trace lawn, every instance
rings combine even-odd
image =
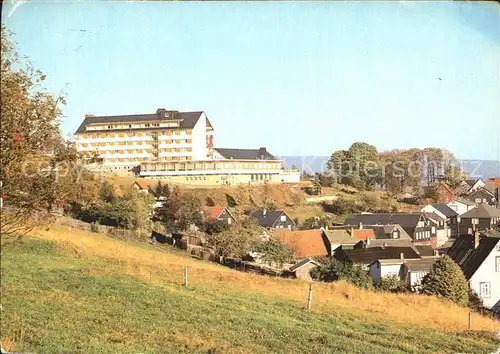
[[[210,350],[222,353],[492,353],[497,345],[493,332],[497,324],[485,318],[474,317],[475,331],[463,331],[462,318],[465,310],[432,298],[419,302],[417,297],[388,295],[359,291],[343,283],[335,287],[316,284],[312,312],[304,310],[308,284],[300,281],[274,279],[242,273],[192,259],[184,254],[168,248],[134,244],[76,230],[69,235],[63,227],[52,227],[47,231],[38,231],[38,238],[27,238],[20,244],[4,248],[2,260],[2,336],[4,346],[16,351],[46,353],[206,353]],[[397,316],[393,311],[381,311],[381,300],[392,301],[390,307],[398,306],[404,316]],[[431,321],[426,317],[428,311],[437,311],[435,317],[450,313],[448,317]],[[189,285],[184,288],[182,270],[184,265],[188,265]],[[414,304],[422,307],[419,320]]]

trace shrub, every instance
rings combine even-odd
[[[401,292],[405,292],[409,291],[409,287],[407,283],[401,280],[399,277],[395,276],[387,276],[382,278],[374,285],[377,290],[397,293]]]
[[[447,255],[443,255],[434,265],[432,269],[422,280],[422,293],[432,295],[436,295],[439,297],[450,300],[464,306],[468,304],[469,299],[468,290],[468,285],[465,277],[459,266]]]
[[[97,223],[93,222],[92,224],[91,222],[90,228],[91,232],[93,232],[98,233],[99,231],[99,225],[98,227]]]
[[[288,262],[292,259],[292,252],[290,248],[286,245],[281,243],[277,240],[273,239],[271,239],[259,244],[255,249],[255,251],[263,254],[262,259],[269,264],[270,263],[275,263],[280,266]]]
[[[319,266],[311,271],[311,276],[316,280],[328,282],[338,280],[344,280],[361,288],[370,289],[374,286],[371,278],[367,271],[362,268],[361,266],[349,263],[343,263],[333,259],[327,259]]]

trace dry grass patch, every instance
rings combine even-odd
[[[112,271],[139,277],[156,285],[183,284],[183,267],[188,266],[189,285],[214,289],[224,292],[251,292],[278,299],[289,300],[305,304],[309,285],[302,281],[267,277],[235,271],[222,266],[193,259],[186,254],[166,250],[161,246],[143,246],[116,240],[97,234],[90,233],[53,224],[48,231],[44,229],[37,232],[38,237],[49,240],[55,240],[61,245],[61,249],[79,257],[104,257],[110,261],[110,267],[105,270],[93,270],[99,272]],[[395,294],[366,291],[341,282],[327,284],[315,282],[314,289],[313,312],[324,314],[336,314],[340,310],[351,313],[357,317],[376,322],[391,322],[452,332],[467,330],[468,318],[468,309],[427,296],[411,294]],[[491,332],[500,330],[499,324],[488,318],[474,315],[472,329]]]

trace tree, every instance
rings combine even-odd
[[[154,195],[159,198],[161,197],[164,198],[169,198],[170,194],[170,189],[167,183],[163,184],[162,185],[161,181],[158,181],[157,185],[155,187],[154,191]]]
[[[378,290],[382,291],[398,293],[403,292],[408,292],[409,290],[409,285],[398,277],[399,276],[387,276],[382,278],[375,284],[375,288]]]
[[[430,295],[433,295],[450,300],[464,306],[468,304],[468,286],[467,281],[460,267],[447,255],[443,255],[434,265],[430,272],[422,278],[422,293]]]
[[[220,233],[226,231],[230,229],[230,225],[226,222],[219,220],[209,220],[204,223],[204,232],[210,235],[217,233]]]
[[[338,182],[350,185],[357,188],[366,189],[372,189],[380,180],[379,157],[378,152],[375,146],[362,142],[356,142],[350,146],[349,150],[340,150],[333,153],[328,163],[328,167],[337,177]]]
[[[207,242],[209,247],[213,248],[215,254],[219,257],[220,261],[228,257],[243,257],[258,243],[260,234],[252,223],[244,222],[240,222],[229,229],[225,231],[218,233],[207,234]]]
[[[460,168],[460,167],[452,165],[447,165],[444,171],[444,180],[449,186],[453,188],[457,188],[460,184],[460,183],[466,179],[466,175]]]
[[[101,201],[106,202],[111,202],[117,198],[117,194],[116,189],[114,184],[106,180],[101,184],[99,191],[99,196]]]
[[[187,229],[193,225],[197,226],[201,226],[203,222],[203,217],[201,209],[201,203],[198,197],[193,194],[189,194],[185,193],[180,204],[180,207],[175,214],[178,229],[182,231]]]
[[[359,265],[348,263],[342,263],[335,259],[327,259],[319,266],[311,271],[311,276],[317,280],[329,282],[339,280],[344,280],[352,284],[362,288],[369,289],[373,288],[373,282],[368,272]]]
[[[290,248],[286,245],[273,238],[272,238],[257,245],[255,251],[262,254],[262,258],[267,264],[275,263],[281,266],[285,263],[289,262],[292,258],[292,252]]]
[[[53,204],[62,204],[63,194],[58,194],[58,170],[64,155],[62,150],[66,147],[60,131],[61,112],[60,105],[65,103],[63,94],[56,96],[43,89],[42,84],[46,77],[41,71],[33,68],[31,63],[20,60],[10,35],[3,25],[1,31],[1,96],[2,100],[1,107],[0,152],[1,159],[0,180],[3,184],[2,193],[5,197],[5,207],[1,215],[2,233],[2,242],[8,237],[15,240],[27,233],[31,228],[29,219],[36,214],[47,214]]]

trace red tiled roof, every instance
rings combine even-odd
[[[495,182],[496,187],[499,188],[500,188],[500,178],[498,177],[494,178],[488,178],[487,182]]]
[[[223,207],[210,207],[207,206],[203,207],[203,210],[207,219],[217,219],[221,213],[222,213],[225,208]]]
[[[135,181],[135,185],[136,184],[138,185],[140,189],[148,189],[148,185],[146,183],[142,182]]]
[[[320,230],[285,231],[276,230],[275,233],[281,242],[289,246],[292,251],[294,256],[299,257],[305,257],[326,256],[327,252]]]
[[[351,235],[351,236],[358,240],[366,241],[368,238],[375,239],[375,234],[373,229],[357,230],[355,228],[354,233],[355,234]]]

